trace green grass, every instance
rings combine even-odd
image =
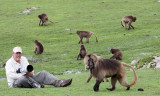
[[[160,82],[159,78],[160,74],[159,75],[160,70],[154,71],[156,70],[151,69],[149,70],[143,70],[137,71],[138,77],[139,80],[138,80],[137,84],[132,87],[131,88],[129,91],[126,91],[126,88],[121,86],[118,82],[116,85],[116,90],[114,91],[109,91],[105,88],[110,88],[111,86],[112,85],[108,82],[102,82],[100,85],[100,87],[99,92],[95,92],[93,91],[93,87],[95,83],[95,79],[92,78],[90,82],[88,83],[86,83],[87,77],[88,79],[89,74],[85,72],[81,74],[77,74],[61,75],[57,75],[57,77],[62,78],[68,78],[73,77],[73,82],[69,87],[65,88],[57,88],[52,86],[48,86],[46,85],[44,89],[26,89],[8,88],[6,80],[1,80],[0,84],[1,94],[3,94],[3,96],[21,96],[23,93],[23,96],[63,96],[106,96],[104,95],[113,96],[159,96],[160,92],[159,93],[160,85],[159,87]],[[133,79],[133,73],[132,71],[128,71],[127,74],[127,79],[128,83],[131,83]],[[137,91],[139,87],[144,89],[144,91]]]
[[[145,63],[147,65],[149,64],[147,63],[153,62],[151,61],[155,58],[152,56],[144,58],[143,58],[138,61],[138,63],[136,63],[135,67],[136,65],[136,69],[139,69],[143,67]]]
[[[108,53],[112,47],[116,48],[120,48],[123,52],[124,58],[122,62],[130,63],[133,60],[140,60],[141,58],[145,58],[156,55],[160,56],[159,50],[160,32],[160,16],[159,7],[160,3],[156,2],[159,0],[0,0],[0,17],[1,15],[0,24],[0,55],[0,65],[4,64],[11,56],[13,47],[18,46],[22,47],[23,51],[23,55],[29,59],[29,63],[33,65],[35,73],[40,72],[38,71],[46,70],[61,78],[68,78],[73,77],[73,83],[70,87],[64,88],[57,88],[46,86],[48,88],[40,89],[10,89],[7,85],[6,80],[0,80],[0,88],[1,94],[6,95],[16,96],[29,94],[38,96],[42,95],[49,96],[53,95],[60,96],[73,96],[77,95],[86,96],[86,95],[93,96],[102,96],[106,95],[113,96],[130,96],[134,95],[141,96],[145,96],[158,95],[160,88],[157,84],[160,84],[160,79],[158,76],[159,69],[156,73],[155,70],[141,70],[137,71],[139,78],[138,83],[129,91],[124,91],[126,89],[117,84],[117,90],[112,92],[106,91],[105,87],[110,87],[109,84],[101,84],[99,92],[95,93],[92,88],[95,82],[94,78],[89,84],[85,83],[87,79],[89,74],[84,71],[84,65],[83,60],[76,61],[79,50],[81,44],[78,44],[79,38],[76,33],[76,30],[85,30],[94,32],[97,36],[99,42],[97,43],[94,36],[90,38],[90,43],[88,44],[84,43],[88,53],[92,53],[96,54],[105,58],[109,58],[113,55]],[[128,31],[123,28],[120,23],[121,18],[127,15],[133,15],[137,17],[137,21],[133,23],[134,29]],[[37,16],[42,13],[48,14],[50,20],[55,21],[59,22],[54,24],[51,23],[47,26],[38,26],[39,20]],[[44,46],[45,50],[44,54],[40,55],[34,55],[34,40],[38,39]],[[29,14],[17,14],[27,8],[31,8],[32,7],[36,7],[40,9],[33,11]],[[81,74],[61,75],[67,70],[80,71],[83,73]],[[0,67],[0,78],[5,78],[5,69],[2,67]],[[145,92],[138,92],[137,89],[140,88],[144,88]],[[132,82],[132,77],[129,76],[128,80]],[[66,29],[71,29],[70,31],[66,31]],[[132,74],[131,71],[127,73]],[[85,42],[85,39],[82,41]]]

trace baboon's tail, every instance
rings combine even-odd
[[[58,21],[54,22],[50,20],[49,21],[49,22],[54,23],[59,23],[57,22]]]
[[[49,20],[51,23],[55,23],[53,21]]]
[[[129,67],[133,70],[134,74],[134,79],[131,84],[129,84],[130,87],[136,83],[138,78],[137,79],[137,75],[134,68],[132,68],[134,67],[130,65],[122,62],[123,65]]]
[[[122,27],[124,27],[123,22],[122,24],[122,20],[121,23]]]
[[[93,33],[93,34],[96,38],[96,42],[98,42],[97,36]]]

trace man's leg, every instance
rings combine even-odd
[[[46,71],[43,71],[39,72],[37,74],[33,75],[33,79],[39,83],[39,84],[52,85],[56,87],[65,87],[71,84],[72,83],[72,79],[63,80],[59,79]]]
[[[41,88],[41,85],[37,82],[31,77],[26,76],[22,76],[16,80],[13,85],[14,88]]]

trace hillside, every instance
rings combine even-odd
[[[89,76],[89,72],[84,70],[84,64],[83,60],[76,60],[80,48],[79,39],[76,33],[77,30],[84,30],[94,32],[98,38],[98,42],[96,42],[96,38],[92,36],[89,43],[86,43],[84,38],[83,41],[88,53],[93,53],[105,58],[109,58],[113,55],[109,53],[111,48],[118,48],[122,50],[124,56],[122,61],[130,64],[132,60],[138,60],[142,58],[153,56],[160,56],[159,48],[160,46],[159,40],[160,42],[160,3],[156,0],[85,0],[19,0],[0,0],[0,12],[1,16],[0,23],[0,39],[0,78],[6,78],[5,74],[5,70],[3,66],[6,62],[12,55],[12,51],[13,47],[18,46],[22,47],[23,51],[23,56],[27,56],[29,63],[33,65],[35,73],[40,72],[38,71],[46,70],[53,74],[58,76],[62,78],[67,78],[71,77],[75,78],[74,82],[80,84],[86,81],[88,76]],[[152,69],[148,70],[155,75],[151,78],[147,76],[147,69],[141,70],[143,71],[138,71],[138,75],[142,80],[149,79],[154,79],[145,81],[149,83],[149,86],[146,85],[140,79],[141,85],[139,82],[137,86],[138,87],[134,87],[129,94],[133,94],[128,96],[133,96],[135,89],[137,96],[139,94],[137,90],[140,87],[149,89],[146,94],[151,95],[155,95],[159,94],[159,90],[155,90],[155,94],[148,94],[154,90],[148,88],[152,86],[151,88],[160,89],[157,85],[157,83],[160,84],[159,81],[151,82],[158,79],[158,73],[154,74],[156,71]],[[90,86],[85,85],[82,90],[79,86],[75,84],[69,88],[70,91],[64,88],[63,91],[68,92],[65,96],[70,96],[81,95],[79,91],[84,91],[88,90],[92,93],[94,93],[92,89],[95,81],[94,80],[88,84]],[[9,90],[5,79],[0,80],[0,88],[6,96],[8,95],[17,96],[19,92],[23,94],[29,93],[30,89],[24,89],[26,93],[22,92],[22,90],[17,90],[11,89],[11,93]],[[121,22],[122,16],[132,15],[137,17],[136,22],[131,23],[136,29],[126,30],[121,26]],[[47,13],[50,20],[58,22],[59,23],[48,23],[48,26],[39,26],[39,20],[38,15],[42,13]],[[34,52],[35,45],[34,44],[34,40],[38,40],[43,44],[45,53],[40,55],[35,55]],[[63,96],[60,88],[54,88],[55,91],[52,93],[53,90],[50,87],[44,91],[50,90],[48,92],[43,92],[37,96],[44,94],[51,96],[56,90],[57,96]],[[96,92],[95,96],[100,96],[100,94],[109,93],[109,96],[123,96],[125,95],[117,95],[118,91],[113,93],[106,91],[103,86],[98,95]],[[27,14],[18,14],[27,8],[31,8],[33,7],[38,8],[38,9]],[[74,72],[70,75],[61,75],[69,71]],[[125,88],[119,87],[119,91],[123,91],[123,94],[125,94]],[[133,78],[130,75],[129,82],[131,82]],[[89,93],[84,93],[83,95],[89,95]],[[44,89],[35,89],[37,91]],[[83,73],[81,74],[75,74],[73,73]],[[146,95],[145,94],[141,94],[141,96]],[[133,74],[130,71],[129,74]],[[76,78],[82,78],[80,80]],[[14,92],[18,92],[13,95]],[[148,75],[152,76],[152,74]]]

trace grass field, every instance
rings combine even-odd
[[[13,47],[18,46],[22,47],[23,51],[23,55],[27,57],[29,61],[29,63],[33,65],[35,73],[40,72],[38,71],[46,70],[60,78],[66,79],[67,78],[73,77],[73,84],[66,88],[57,88],[50,86],[45,86],[48,88],[40,89],[14,89],[8,88],[7,81],[6,79],[0,79],[0,92],[5,96],[19,96],[23,95],[40,96],[77,96],[102,96],[106,95],[111,96],[155,96],[160,94],[159,90],[160,80],[159,70],[156,71],[152,69],[137,70],[138,77],[139,79],[137,84],[132,87],[130,91],[126,91],[124,87],[121,87],[117,82],[117,89],[111,93],[104,88],[112,87],[108,84],[103,83],[101,84],[99,92],[93,92],[93,86],[95,82],[93,78],[89,84],[85,83],[89,75],[89,72],[84,70],[84,65],[83,60],[76,60],[79,50],[81,44],[78,44],[79,38],[76,33],[77,30],[83,30],[90,31],[94,32],[97,36],[99,42],[97,43],[95,38],[93,35],[90,39],[90,44],[85,43],[85,38],[83,41],[88,53],[92,53],[96,54],[105,58],[109,58],[113,55],[108,53],[112,47],[116,48],[120,48],[123,52],[124,57],[122,61],[130,64],[132,60],[139,60],[139,59],[155,55],[160,56],[159,47],[160,49],[160,26],[160,3],[155,0],[0,0],[0,17],[1,15],[0,24],[0,55],[0,78],[6,78],[5,74],[5,70],[3,66],[6,62],[11,56]],[[120,22],[122,17],[128,15],[132,15],[137,17],[137,21],[132,24],[136,28],[133,30],[126,30],[121,26]],[[51,23],[47,26],[39,26],[39,20],[37,16],[42,13],[48,14],[50,20],[59,22],[54,24]],[[45,52],[41,55],[34,55],[34,40],[39,40],[44,46]],[[27,14],[19,14],[22,10],[32,7],[36,7],[38,9]],[[133,78],[132,76],[133,72],[129,71],[127,73],[128,77],[127,81],[131,82]],[[62,74],[67,71],[73,71],[72,74],[64,75]],[[142,88],[146,91],[142,92],[137,91],[138,88]],[[80,71],[82,74],[73,74]],[[69,31],[66,29],[70,29]]]

